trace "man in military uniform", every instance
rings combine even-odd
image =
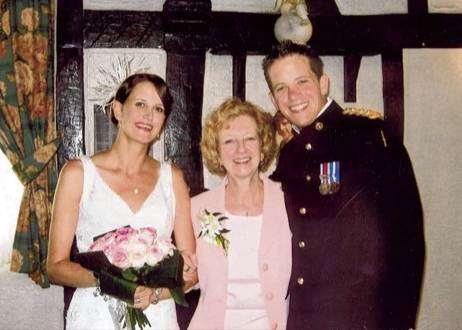
[[[403,145],[386,137],[380,116],[370,111],[344,110],[334,101],[328,98],[329,79],[323,72],[322,62],[308,47],[287,42],[274,49],[262,62],[274,105],[293,125],[294,137],[282,147],[273,179],[282,183],[293,237],[293,267],[289,290],[290,302],[288,329],[414,329],[419,300],[424,260],[424,248],[422,208],[410,160]]]

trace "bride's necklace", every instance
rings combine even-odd
[[[136,187],[133,189],[133,192],[136,196],[139,192],[139,189],[140,188]]]

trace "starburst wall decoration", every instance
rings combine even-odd
[[[104,110],[113,97],[114,97],[118,87],[127,77],[133,74],[148,72],[149,66],[144,65],[145,59],[144,57],[138,58],[128,55],[121,56],[117,56],[114,62],[112,62],[109,68],[100,65],[97,69],[98,73],[97,84],[93,89],[94,94],[96,95],[97,99],[101,100],[100,106]]]

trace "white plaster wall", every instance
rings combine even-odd
[[[419,323],[419,329],[462,329],[462,253],[462,206],[460,202],[462,194],[462,135],[461,131],[462,123],[462,50],[436,49],[417,50],[413,49],[404,51],[405,107],[406,111],[405,124],[405,143],[412,158],[424,208],[427,258],[424,286]]]
[[[462,13],[462,0],[428,0],[428,8],[430,13]]]

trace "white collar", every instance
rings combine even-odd
[[[330,106],[333,100],[329,97],[327,97],[327,101],[326,103],[318,114],[316,118],[316,119],[320,117],[322,113],[324,113],[326,109]],[[301,129],[297,127],[294,125],[292,125],[292,129],[297,133],[299,134],[301,130]]]

